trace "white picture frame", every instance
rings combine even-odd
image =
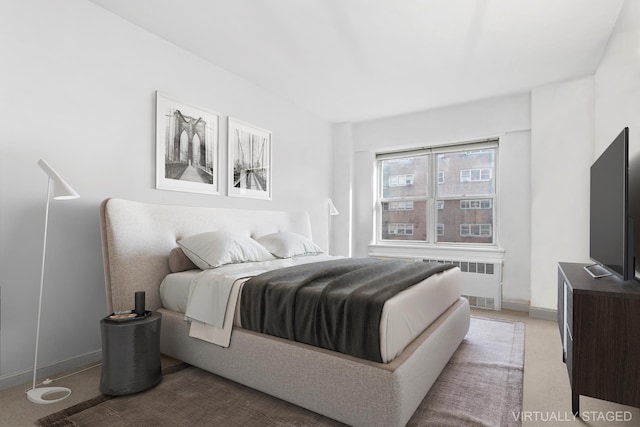
[[[209,194],[215,195],[219,194],[219,161],[218,157],[219,137],[219,114],[200,107],[192,106],[172,97],[157,91],[156,96],[156,189]]]
[[[272,132],[231,117],[228,117],[228,196],[245,197],[272,200]]]

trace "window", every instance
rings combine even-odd
[[[427,148],[401,152],[377,154],[378,189],[377,204],[377,242],[415,242],[429,245],[446,244],[495,244],[496,167],[498,150],[498,140],[492,140],[479,143]],[[445,180],[446,175],[455,179]]]
[[[492,199],[481,199],[479,200],[460,200],[460,209],[492,209]]]
[[[460,236],[467,237],[467,236],[474,237],[491,237],[491,224],[460,224]]]
[[[401,201],[397,202],[391,202],[387,204],[384,204],[383,207],[386,210],[396,211],[409,210],[413,210],[414,208],[414,202],[412,201]]]
[[[413,233],[413,224],[401,223],[392,223],[388,225],[389,234],[406,235],[412,235]]]
[[[482,168],[480,169],[464,169],[460,171],[460,182],[467,182],[486,181],[490,181],[492,178],[491,173],[491,169],[487,168]]]
[[[409,174],[407,175],[394,175],[389,177],[389,186],[406,186],[411,185],[413,184],[414,176],[413,174]]]

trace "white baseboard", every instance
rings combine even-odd
[[[550,309],[530,306],[527,302],[508,300],[503,299],[501,307],[503,309],[516,311],[529,312],[529,317],[542,319],[546,320],[557,321],[557,310]]]
[[[101,360],[102,356],[102,349],[61,361],[38,367],[37,378],[38,382],[48,377],[54,377],[62,372],[71,371]],[[16,386],[23,384],[27,384],[26,388],[33,383],[33,369],[30,369],[6,375],[0,376],[0,390],[4,390]]]
[[[546,320],[557,321],[557,310],[550,309],[538,307],[529,307],[529,316],[535,318],[543,319]]]
[[[529,312],[530,307],[528,302],[517,301],[511,300],[505,300],[503,299],[501,303],[501,309],[511,310],[516,311]]]

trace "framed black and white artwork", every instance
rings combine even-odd
[[[272,196],[272,161],[271,150],[272,136],[271,132],[233,118],[229,116],[228,126],[228,195],[233,196],[266,199],[270,200]]]
[[[189,105],[156,91],[156,189],[212,194],[219,194],[218,169],[218,146],[219,114],[202,108]]]

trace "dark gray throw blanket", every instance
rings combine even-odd
[[[336,351],[381,363],[379,326],[383,306],[386,301],[400,292],[435,274],[454,267],[450,264],[427,263],[421,262],[409,263],[398,260],[378,260],[370,258],[348,258],[300,265],[263,273],[247,281],[243,288],[240,308],[242,327],[247,329]]]

